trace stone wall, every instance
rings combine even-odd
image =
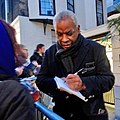
[[[120,37],[118,32],[116,31],[117,32],[113,32],[112,35],[112,42],[113,56],[113,70],[115,77],[114,93],[115,97],[115,116],[117,120],[120,119]]]

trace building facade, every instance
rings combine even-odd
[[[0,17],[4,19],[8,22],[10,23],[15,20],[15,19],[18,15],[23,16],[28,16],[28,3],[27,2],[29,1],[25,0],[1,0],[0,5]]]
[[[2,0],[2,2],[0,2],[0,16],[5,19],[9,22],[15,27],[17,31],[17,35],[16,35],[18,42],[25,44],[28,48],[29,50],[29,54],[30,56],[33,52],[35,48],[38,43],[45,43],[47,49],[52,43],[56,42],[56,39],[54,31],[52,24],[53,16],[58,12],[62,10],[68,10],[73,11],[76,15],[79,23],[81,27],[81,31],[85,32],[84,31],[99,27],[100,26],[106,23],[107,23],[107,19],[106,2],[103,0],[80,0],[82,1],[74,0],[61,0],[60,4],[58,0],[33,0],[35,1],[29,0]],[[102,31],[99,33],[97,34],[102,34]],[[5,16],[4,13],[8,13]],[[89,37],[92,36],[91,34]],[[1,6],[6,6],[4,7]]]
[[[107,10],[106,1],[104,0],[54,0],[1,0],[0,5],[0,17],[1,17],[12,24],[11,25],[16,29],[16,37],[19,43],[21,43],[27,46],[29,51],[29,56],[31,56],[35,49],[37,44],[41,43],[45,44],[46,49],[51,45],[55,43],[56,42],[56,38],[54,29],[52,23],[54,15],[59,12],[63,10],[68,10],[72,11],[76,14],[78,22],[80,26],[81,30],[81,32],[85,37],[94,39],[95,40],[99,41],[103,38],[102,37],[106,36],[109,31],[108,27],[107,26]],[[112,47],[108,47],[107,52],[108,57],[110,61],[112,69],[113,71]],[[114,99],[112,99],[112,103],[114,103]],[[107,42],[103,42],[104,45]],[[111,45],[111,44],[112,43],[108,44]]]

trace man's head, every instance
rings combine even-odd
[[[54,27],[57,35],[58,42],[61,46],[62,47],[65,49],[71,47],[73,43],[77,40],[77,38],[80,33],[80,27],[77,23],[77,21],[74,13],[70,11],[63,11],[61,12],[56,15],[55,16],[53,22]]]
[[[20,46],[20,48],[23,54],[23,57],[26,59],[28,59],[28,49],[25,45],[21,44],[19,44]]]
[[[19,44],[20,50],[21,52],[17,54],[17,58],[18,62],[17,60],[16,63],[18,66],[21,65],[25,64],[27,62],[28,56],[28,50],[25,45],[21,44]]]
[[[43,54],[45,50],[45,45],[43,44],[38,44],[36,48],[36,50],[39,54]]]

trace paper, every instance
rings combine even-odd
[[[87,99],[85,99],[85,98],[81,93],[70,89],[64,81],[65,80],[60,79],[62,78],[56,77],[54,79],[57,85],[58,89],[68,92],[70,94],[71,94],[75,95],[81,99],[86,102],[89,100]]]

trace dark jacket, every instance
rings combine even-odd
[[[110,65],[106,56],[105,48],[101,45],[91,40],[86,39],[81,35],[77,38],[80,42],[78,47],[75,53],[71,55],[72,60],[73,64],[73,74],[77,71],[82,68],[87,68],[87,71],[83,74],[79,74],[79,75],[83,82],[86,86],[86,91],[80,91],[86,98],[90,96],[90,95],[94,95],[94,97],[93,98],[89,98],[88,102],[85,102],[77,97],[73,95],[71,95],[65,92],[61,91],[58,90],[55,82],[54,79],[55,76],[62,77],[66,77],[68,73],[64,65],[61,61],[61,60],[56,57],[57,48],[56,44],[50,47],[45,53],[45,55],[39,76],[36,82],[40,90],[44,92],[53,97],[53,98],[55,102],[55,106],[53,110],[58,114],[64,118],[68,120],[108,120],[108,117],[107,112],[104,105],[103,97],[103,93],[108,91],[113,87],[114,83],[114,77],[111,71],[110,70]]]
[[[30,57],[30,61],[32,62],[33,61],[37,61],[37,62],[40,66],[42,63],[42,56],[38,55],[40,54],[35,51],[33,55]]]
[[[29,95],[29,91],[22,85],[20,85],[20,83],[14,80],[5,80],[1,82],[0,83],[0,120],[34,120],[36,119],[36,115],[35,111],[34,104],[33,100],[30,94]]]

